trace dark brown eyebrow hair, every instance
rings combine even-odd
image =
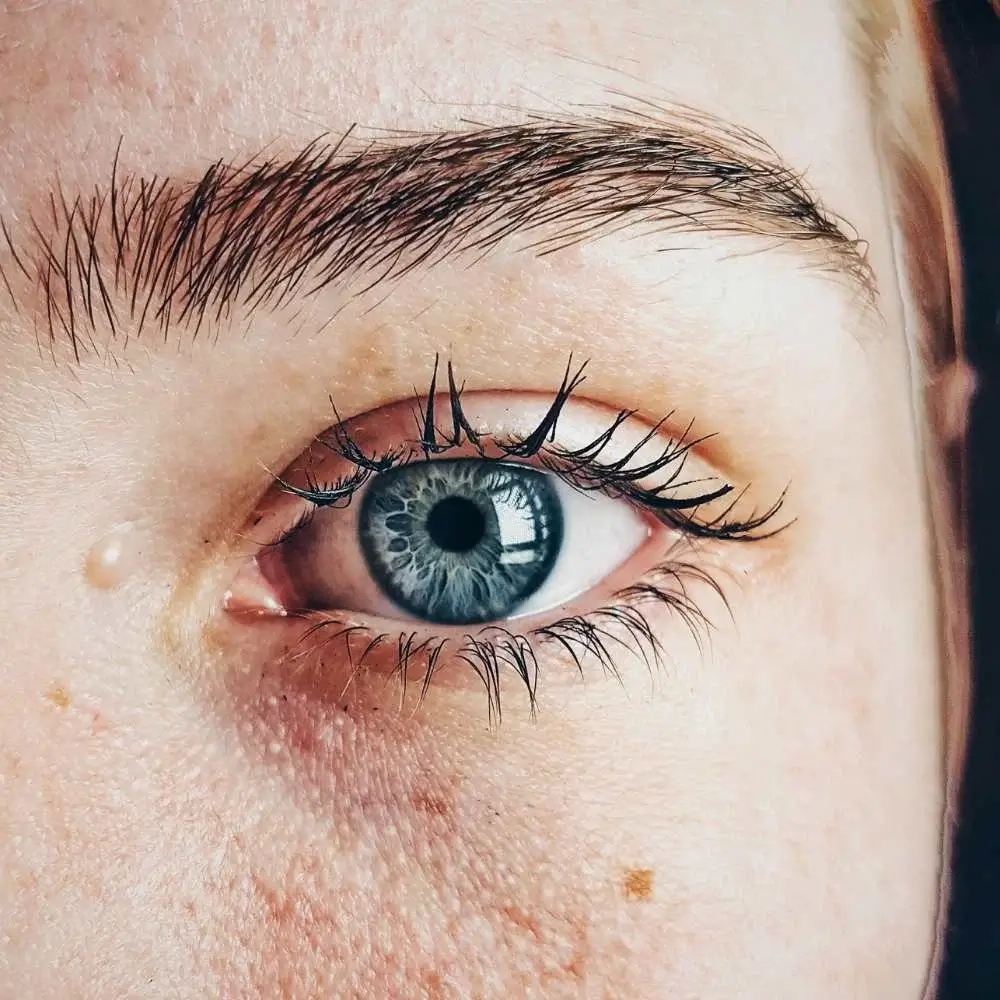
[[[818,268],[846,275],[871,299],[875,288],[862,241],[809,192],[804,182],[755,134],[682,109],[672,114],[529,119],[522,124],[478,126],[435,134],[385,135],[361,144],[351,131],[333,144],[321,138],[287,159],[262,155],[244,163],[215,162],[196,181],[122,173],[117,154],[109,183],[72,200],[57,188],[45,210],[18,236],[0,219],[0,286],[15,304],[33,301],[38,338],[67,338],[77,360],[87,349],[99,324],[107,324],[113,337],[180,325],[196,332],[207,322],[225,321],[236,308],[276,306],[334,283],[360,278],[365,289],[460,253],[481,256],[516,233],[528,234],[532,251],[542,254],[636,223],[650,223],[659,231],[761,236],[806,249]]]

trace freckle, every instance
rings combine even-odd
[[[537,919],[517,906],[506,906],[501,908],[500,912],[509,922],[528,932],[532,936],[539,940],[541,936],[541,928]]]
[[[411,800],[414,807],[422,812],[438,816],[446,817],[450,815],[451,811],[450,805],[443,797],[429,793],[419,792],[413,795]]]
[[[270,23],[266,23],[262,28],[260,34],[260,46],[262,50],[267,51],[273,50],[276,44],[276,31],[274,25]]]
[[[48,689],[45,696],[47,700],[60,709],[66,709],[71,703],[71,699],[66,689],[62,684],[55,682]]]
[[[623,899],[630,902],[642,902],[649,901],[652,897],[654,877],[653,869],[630,868],[625,871],[621,887]]]
[[[95,588],[107,590],[116,588],[135,571],[141,552],[141,545],[135,522],[127,522],[114,528],[95,542],[88,552],[84,562],[84,576],[88,583]]]
[[[430,1000],[441,1000],[445,996],[444,989],[444,980],[441,974],[435,971],[427,971],[423,977],[424,995]]]

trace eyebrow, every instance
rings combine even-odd
[[[45,213],[17,234],[0,218],[0,287],[19,310],[23,296],[14,288],[27,284],[34,293],[36,334],[67,338],[78,361],[99,324],[107,323],[115,338],[128,320],[133,337],[152,324],[164,332],[177,325],[198,331],[206,322],[226,321],[237,307],[279,306],[294,297],[362,277],[362,291],[450,257],[471,254],[478,258],[518,234],[529,235],[528,248],[540,255],[639,223],[651,223],[658,232],[764,237],[804,251],[817,268],[846,276],[872,301],[876,291],[863,240],[812,195],[803,181],[759,136],[704,115],[683,110],[665,117],[534,118],[520,124],[475,127],[432,134],[387,135],[361,144],[352,130],[335,142],[320,138],[290,158],[260,157],[241,163],[214,162],[197,181],[122,173],[117,152],[109,184],[70,200],[59,188],[50,195]]]

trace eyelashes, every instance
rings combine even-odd
[[[412,686],[418,688],[418,703],[424,699],[436,674],[443,666],[458,663],[470,669],[480,682],[486,696],[488,723],[492,728],[502,721],[501,682],[505,673],[517,677],[527,696],[532,718],[537,711],[537,687],[541,669],[539,660],[549,648],[561,654],[581,677],[588,662],[598,665],[604,674],[622,681],[615,654],[624,651],[639,657],[651,674],[662,665],[665,651],[648,613],[654,607],[665,608],[679,617],[701,648],[712,625],[691,593],[693,585],[704,585],[730,610],[721,585],[705,570],[689,562],[671,559],[654,567],[641,581],[616,591],[609,602],[586,613],[570,614],[520,632],[495,623],[458,636],[422,635],[420,631],[376,632],[355,623],[345,614],[323,611],[293,612],[306,626],[282,661],[293,667],[303,662],[322,671],[324,655],[345,655],[352,669],[342,688],[348,690],[356,677],[374,669],[383,669],[399,682],[401,704]]]
[[[669,416],[634,437],[635,410],[619,409],[598,434],[572,448],[557,442],[560,422],[586,377],[587,362],[574,366],[570,357],[555,395],[534,426],[517,433],[492,434],[476,428],[464,402],[464,391],[449,360],[443,371],[436,356],[427,392],[414,398],[412,435],[381,450],[365,447],[334,408],[335,424],[316,438],[316,454],[331,456],[347,469],[331,479],[321,479],[312,460],[298,467],[295,483],[287,475],[274,477],[278,489],[305,502],[292,523],[267,547],[279,547],[306,529],[320,510],[346,508],[375,478],[415,462],[433,462],[457,450],[487,462],[532,463],[583,493],[597,493],[625,503],[669,531],[672,543],[638,579],[616,588],[589,611],[550,614],[549,620],[518,628],[515,619],[441,631],[431,623],[386,630],[360,623],[356,612],[307,608],[287,612],[303,627],[282,660],[325,672],[328,660],[350,665],[345,690],[360,674],[373,671],[399,679],[403,700],[414,687],[421,701],[444,666],[459,666],[472,671],[485,690],[490,725],[498,724],[502,718],[501,681],[506,673],[519,678],[534,715],[541,669],[556,659],[582,675],[589,663],[620,680],[618,661],[624,651],[641,660],[651,672],[658,668],[667,652],[654,624],[653,612],[666,610],[682,623],[701,647],[711,627],[702,598],[716,598],[729,611],[724,591],[699,558],[699,544],[759,541],[774,535],[784,527],[775,523],[784,501],[784,493],[762,513],[737,514],[748,493],[714,477],[695,478],[686,471],[693,449],[707,439],[691,437],[692,423],[682,435],[658,444]]]
[[[335,425],[316,440],[324,449],[351,465],[351,471],[330,483],[321,483],[307,467],[304,488],[275,476],[279,488],[308,502],[315,509],[343,507],[375,476],[422,458],[427,461],[466,445],[485,461],[533,460],[580,492],[598,492],[615,499],[622,499],[651,514],[659,522],[693,537],[746,541],[767,539],[776,532],[769,527],[784,503],[784,492],[768,509],[736,518],[734,513],[747,493],[727,483],[686,495],[677,492],[699,484],[700,480],[683,478],[689,452],[708,437],[690,439],[690,425],[680,438],[661,449],[653,458],[638,460],[638,456],[653,442],[671,416],[663,417],[620,457],[605,460],[604,455],[613,451],[617,435],[636,414],[636,410],[619,410],[608,427],[588,444],[572,450],[555,444],[557,424],[571,397],[585,380],[586,360],[574,371],[570,357],[561,383],[551,404],[532,431],[523,436],[499,438],[475,431],[467,417],[462,402],[464,387],[457,384],[452,363],[447,363],[447,404],[450,427],[443,433],[438,425],[438,378],[440,363],[437,355],[426,397],[415,400],[418,433],[414,441],[375,455],[368,454],[353,438],[334,407]],[[695,512],[727,498],[727,502],[706,521],[698,521]],[[653,487],[643,487],[642,482],[667,475]]]

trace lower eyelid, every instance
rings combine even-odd
[[[314,613],[292,620],[243,626],[240,637],[255,660],[270,660],[260,675],[261,691],[301,698],[315,710],[360,700],[373,709],[413,709],[432,689],[475,694],[487,717],[496,723],[503,689],[505,705],[514,694],[522,705],[533,706],[540,685],[550,689],[608,675],[624,678],[625,662],[635,660],[652,667],[664,652],[673,658],[679,643],[689,643],[693,634],[698,649],[714,613],[707,605],[722,593],[711,572],[699,564],[697,547],[686,543],[681,551],[664,551],[663,545],[646,544],[645,571],[629,571],[621,592],[603,588],[588,601],[500,626],[443,629],[417,624],[411,631],[397,621],[356,614]],[[649,590],[659,583],[684,603],[679,608],[651,598]],[[426,676],[433,659],[433,678]]]

